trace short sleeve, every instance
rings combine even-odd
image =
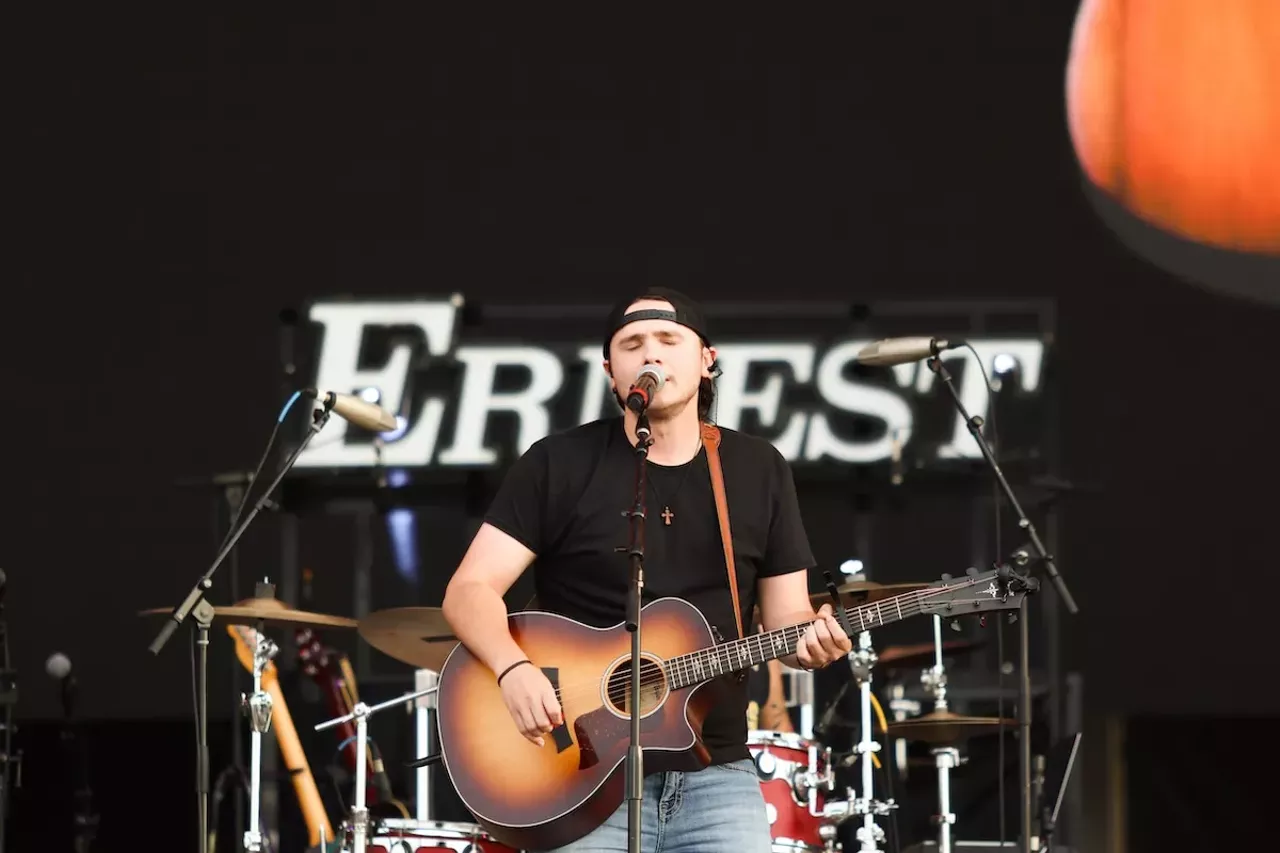
[[[759,573],[761,577],[777,576],[811,568],[816,564],[802,519],[792,470],[785,458],[774,447],[772,455],[772,504],[768,538],[764,559]]]
[[[549,459],[545,442],[536,442],[510,467],[484,517],[484,521],[515,539],[536,554],[540,554],[545,546],[546,534],[547,501],[549,488]]]

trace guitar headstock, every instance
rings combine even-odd
[[[298,657],[301,668],[307,676],[314,678],[328,671],[334,664],[332,652],[323,642],[318,633],[308,627],[301,627],[295,633],[295,638],[298,648]]]
[[[950,619],[966,615],[1020,608],[1026,596],[1038,588],[1038,580],[1018,573],[1008,567],[1003,566],[983,572],[972,569],[963,577],[953,578],[944,575],[943,579],[916,593],[921,613]]]

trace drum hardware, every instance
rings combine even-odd
[[[913,668],[934,658],[937,666],[936,642],[890,646],[879,653],[877,664],[883,669],[892,671]],[[905,685],[895,680],[889,687],[889,707],[895,722],[900,722],[920,714],[922,708],[920,700],[907,699]],[[908,776],[908,769],[912,763],[909,759],[906,740],[897,737],[894,741],[894,765],[899,777],[905,780]],[[974,650],[982,646],[981,641],[961,639],[945,641],[942,645],[943,653],[957,654]],[[922,678],[927,691],[929,685],[928,678]],[[931,767],[935,762],[929,761]]]
[[[359,624],[355,619],[293,609],[283,602],[268,594],[233,606],[210,606],[210,622],[226,625],[238,624],[257,627],[266,625],[283,627],[306,626],[355,629]],[[172,612],[172,608],[150,608],[139,612],[139,616],[167,615]]]
[[[848,790],[846,800],[827,802],[827,793],[835,790],[835,775],[830,748],[793,733],[768,730],[750,730],[748,734],[748,747],[752,754],[765,803],[774,849],[815,851],[821,849],[834,850],[837,825],[848,816],[854,795]]]
[[[908,739],[937,744],[932,750],[938,777],[939,812],[931,819],[938,827],[938,853],[951,853],[951,829],[957,818],[951,811],[950,794],[950,771],[961,764],[960,751],[953,746],[956,742],[989,729],[1014,722],[997,718],[966,717],[954,714],[948,710],[946,672],[943,662],[942,621],[940,616],[933,615],[935,657],[933,666],[921,672],[921,681],[934,698],[934,712],[905,720],[897,720],[889,727],[889,736],[899,738],[900,745]]]
[[[458,640],[445,619],[441,608],[423,607],[402,607],[376,611],[359,620],[358,635],[370,645],[399,662],[408,664],[416,668],[440,672]]]
[[[294,609],[274,596],[274,585],[265,579],[256,585],[254,597],[230,606],[215,606],[202,596],[190,613],[198,628],[202,655],[207,654],[207,630],[214,622],[229,626],[251,626],[254,639],[251,667],[253,678],[253,693],[248,696],[241,695],[241,710],[250,719],[251,737],[250,778],[249,786],[250,815],[244,837],[246,851],[262,851],[261,793],[262,737],[270,728],[274,709],[271,694],[263,689],[263,673],[278,653],[278,646],[264,635],[263,631],[267,626],[294,627],[305,626],[354,629],[359,625],[356,619]],[[139,616],[159,616],[172,614],[173,608],[151,608],[139,611]],[[201,725],[204,725],[206,698],[201,690]],[[204,797],[205,791],[201,791],[202,821],[207,820]],[[202,845],[207,846],[208,834],[202,837]]]
[[[871,698],[872,669],[876,661],[876,655],[872,647],[870,633],[863,630],[857,634],[857,647],[849,656],[852,672],[860,694],[860,740],[854,749],[861,766],[861,785],[859,795],[852,802],[852,814],[863,817],[863,824],[855,833],[863,853],[878,853],[885,838],[884,830],[875,822],[875,817],[887,815],[896,805],[893,800],[879,801],[874,798],[873,756],[881,747],[873,738]]]
[[[817,610],[822,604],[831,603],[838,614],[845,609],[877,602],[897,595],[928,588],[929,584],[911,583],[882,584],[866,580],[852,581],[836,587],[834,591],[835,601],[831,589],[830,573],[823,573],[827,576],[829,585],[826,592],[810,594],[810,604]]]
[[[415,688],[419,691],[431,691],[414,700],[413,709],[415,728],[415,743],[418,755],[431,755],[435,749],[433,744],[432,729],[437,700],[436,690],[439,683],[439,673],[429,669],[417,669],[415,673]],[[432,803],[431,766],[424,765],[415,770],[415,813],[418,820],[427,821],[432,819]]]
[[[890,687],[890,695],[889,708],[896,723],[920,714],[921,704],[918,700],[906,699],[905,688],[901,682],[894,682]],[[894,768],[900,779],[906,780],[908,776],[908,768],[910,764],[906,739],[896,737],[893,741],[894,747]]]
[[[269,729],[272,711],[272,697],[262,689],[262,676],[267,665],[279,651],[277,644],[265,636],[260,622],[255,630],[256,642],[253,657],[253,692],[249,697],[242,696],[242,707],[250,718],[251,734],[250,767],[250,810],[248,826],[244,835],[244,845],[247,853],[259,853],[262,849],[262,838],[260,816],[261,792],[262,737]]]
[[[936,642],[889,646],[879,652],[877,664],[882,670],[907,670],[926,666],[936,658]],[[981,641],[965,639],[943,641],[942,647],[944,657],[973,651],[984,646]]]
[[[370,827],[366,798],[367,772],[367,721],[369,716],[387,708],[405,703],[438,690],[438,686],[423,689],[371,706],[362,701],[356,703],[352,713],[316,725],[314,730],[319,731],[354,720],[356,724],[357,738],[357,753],[354,801],[351,810],[351,824],[353,853],[367,853]]]
[[[813,672],[786,667],[782,673],[787,686],[784,707],[789,708],[799,708],[799,733],[806,739],[813,739],[815,722],[814,717],[814,676]]]
[[[516,853],[512,849],[494,840],[477,824],[436,821],[421,821],[396,818],[377,821],[371,846],[377,850],[392,853],[439,853],[444,850],[453,853]],[[345,842],[342,848],[343,853],[350,853],[351,848]]]
[[[973,717],[955,714],[949,711],[936,711],[889,725],[889,735],[919,742],[943,745],[953,744],[976,736],[995,733],[1003,728],[1013,732],[1016,722],[1013,718]]]

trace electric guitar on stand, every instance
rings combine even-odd
[[[564,721],[539,747],[526,740],[512,721],[493,672],[459,643],[439,673],[438,716],[441,757],[461,800],[492,838],[516,848],[543,849],[568,844],[595,829],[622,804],[625,793],[624,763],[630,739],[630,635],[623,623],[603,630],[554,614],[531,611],[511,614],[508,625],[516,642],[550,680],[562,707]],[[641,682],[642,745],[645,773],[705,766],[710,758],[699,733],[714,696],[701,688],[708,682],[793,653],[809,622],[718,644],[702,612],[681,598],[662,598],[643,607]],[[937,615],[945,619],[1017,608],[1036,582],[1003,567],[954,579],[843,611],[849,626],[860,633],[918,615]]]

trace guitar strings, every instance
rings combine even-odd
[[[723,658],[718,654],[707,654],[713,649],[725,649],[748,644],[753,641],[761,642],[769,634],[757,634],[750,637],[691,653],[682,654],[660,662],[646,659],[641,664],[641,689],[670,683],[672,674],[679,680],[694,674],[692,659],[704,656],[707,662],[703,667],[709,667],[712,661],[723,668]],[[951,590],[947,586],[909,593],[871,605],[845,609],[845,614],[852,624],[879,626],[885,624],[875,613],[879,610],[886,610],[902,619],[925,613],[925,599]],[[630,662],[607,675],[590,681],[576,682],[556,688],[555,695],[563,710],[565,699],[598,695],[607,680],[606,697],[611,703],[623,704],[630,696]],[[815,622],[800,623],[771,632],[786,635],[794,630],[801,635]],[[959,609],[965,604],[978,604],[986,600],[975,598],[951,602]],[[726,668],[711,677],[734,673],[741,670]],[[696,678],[693,682],[678,688],[690,687],[710,679]],[[882,607],[887,603],[893,604],[890,608]],[[794,644],[787,653],[794,653]],[[971,614],[956,612],[955,616]]]

